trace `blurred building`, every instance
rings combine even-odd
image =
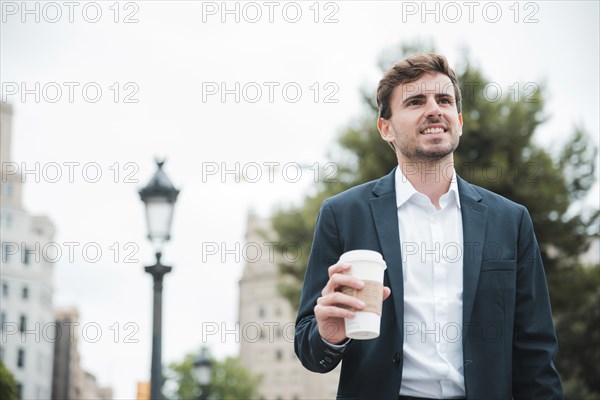
[[[0,278],[0,326],[2,338],[0,345],[0,358],[16,379],[20,397],[28,399],[49,399],[51,394],[52,360],[54,347],[52,333],[53,322],[52,301],[52,286],[53,264],[45,258],[42,249],[54,239],[54,226],[46,216],[33,216],[23,209],[22,198],[22,177],[17,164],[11,160],[12,108],[8,103],[0,102],[0,256],[1,273]]]
[[[11,156],[12,126],[12,106],[0,101],[0,293],[0,358],[16,379],[19,398],[27,399],[112,399],[112,389],[98,387],[94,376],[82,370],[77,349],[78,330],[74,324],[79,320],[76,309],[57,310],[55,316],[52,306],[53,285],[52,287],[53,271],[54,226],[46,216],[31,216],[23,207],[22,190],[25,180],[20,171],[24,169],[33,170],[32,166],[13,161]],[[26,177],[35,181],[35,176],[31,174]]]
[[[108,400],[113,398],[112,389],[98,386],[96,377],[82,368],[81,359],[78,348],[79,344],[79,314],[76,308],[65,308],[55,310],[56,339],[54,345],[54,355],[51,398],[57,400]]]
[[[80,364],[80,357],[78,349],[79,337],[79,329],[76,328],[79,323],[79,315],[76,309],[71,308],[69,309],[57,309],[55,312],[57,338],[54,344],[54,350],[52,388],[51,398],[57,400],[62,399],[66,400],[83,398],[84,388],[84,373]]]
[[[295,312],[289,302],[279,294],[278,287],[280,276],[278,269],[279,256],[275,254],[273,246],[275,235],[269,219],[261,219],[251,213],[248,218],[244,256],[245,264],[243,275],[240,281],[239,314],[240,350],[240,362],[247,370],[262,377],[258,390],[260,398],[267,400],[292,399],[331,399],[336,397],[339,375],[339,367],[327,374],[316,374],[305,369],[295,354],[293,348]]]
[[[97,380],[95,376],[87,371],[83,371],[84,375],[83,378],[83,390],[82,395],[79,399],[86,400],[112,400],[113,396],[112,389],[108,387],[102,387],[98,386]]]

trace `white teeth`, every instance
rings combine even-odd
[[[444,131],[444,129],[442,128],[429,128],[424,130],[421,132],[425,134],[438,133],[443,133]]]

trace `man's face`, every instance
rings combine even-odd
[[[397,86],[392,92],[390,103],[392,114],[390,119],[379,118],[378,127],[384,140],[394,144],[399,162],[433,162],[445,159],[449,161],[453,160],[452,152],[457,148],[462,130],[462,115],[457,111],[453,85],[449,77],[440,73],[426,74],[416,81]]]

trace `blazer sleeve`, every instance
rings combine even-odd
[[[333,348],[323,341],[318,331],[314,310],[316,302],[328,280],[328,268],[338,262],[340,255],[342,254],[339,235],[332,208],[327,199],[322,205],[318,216],[312,245],[302,291],[299,309],[296,321],[294,347],[297,355],[304,366],[314,372],[324,373],[332,370],[338,365],[347,346],[342,348]]]
[[[539,248],[535,235],[531,218],[527,210],[523,207],[519,231],[517,255],[517,272],[515,314],[515,322],[513,336],[513,363],[512,374],[514,399],[559,399],[563,397],[560,379],[553,362],[557,349],[557,339],[554,327],[547,285]]]

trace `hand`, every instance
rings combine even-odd
[[[363,309],[365,304],[361,301],[340,291],[341,287],[345,286],[360,289],[364,288],[364,283],[356,278],[345,274],[351,268],[350,264],[342,264],[338,263],[329,267],[328,271],[329,279],[325,287],[321,293],[322,296],[317,299],[317,304],[314,308],[314,313],[316,318],[320,336],[329,343],[333,344],[337,344],[341,343],[347,339],[344,318],[351,318],[355,316],[355,311],[359,311]],[[383,299],[385,300],[391,293],[390,287],[383,287]]]

